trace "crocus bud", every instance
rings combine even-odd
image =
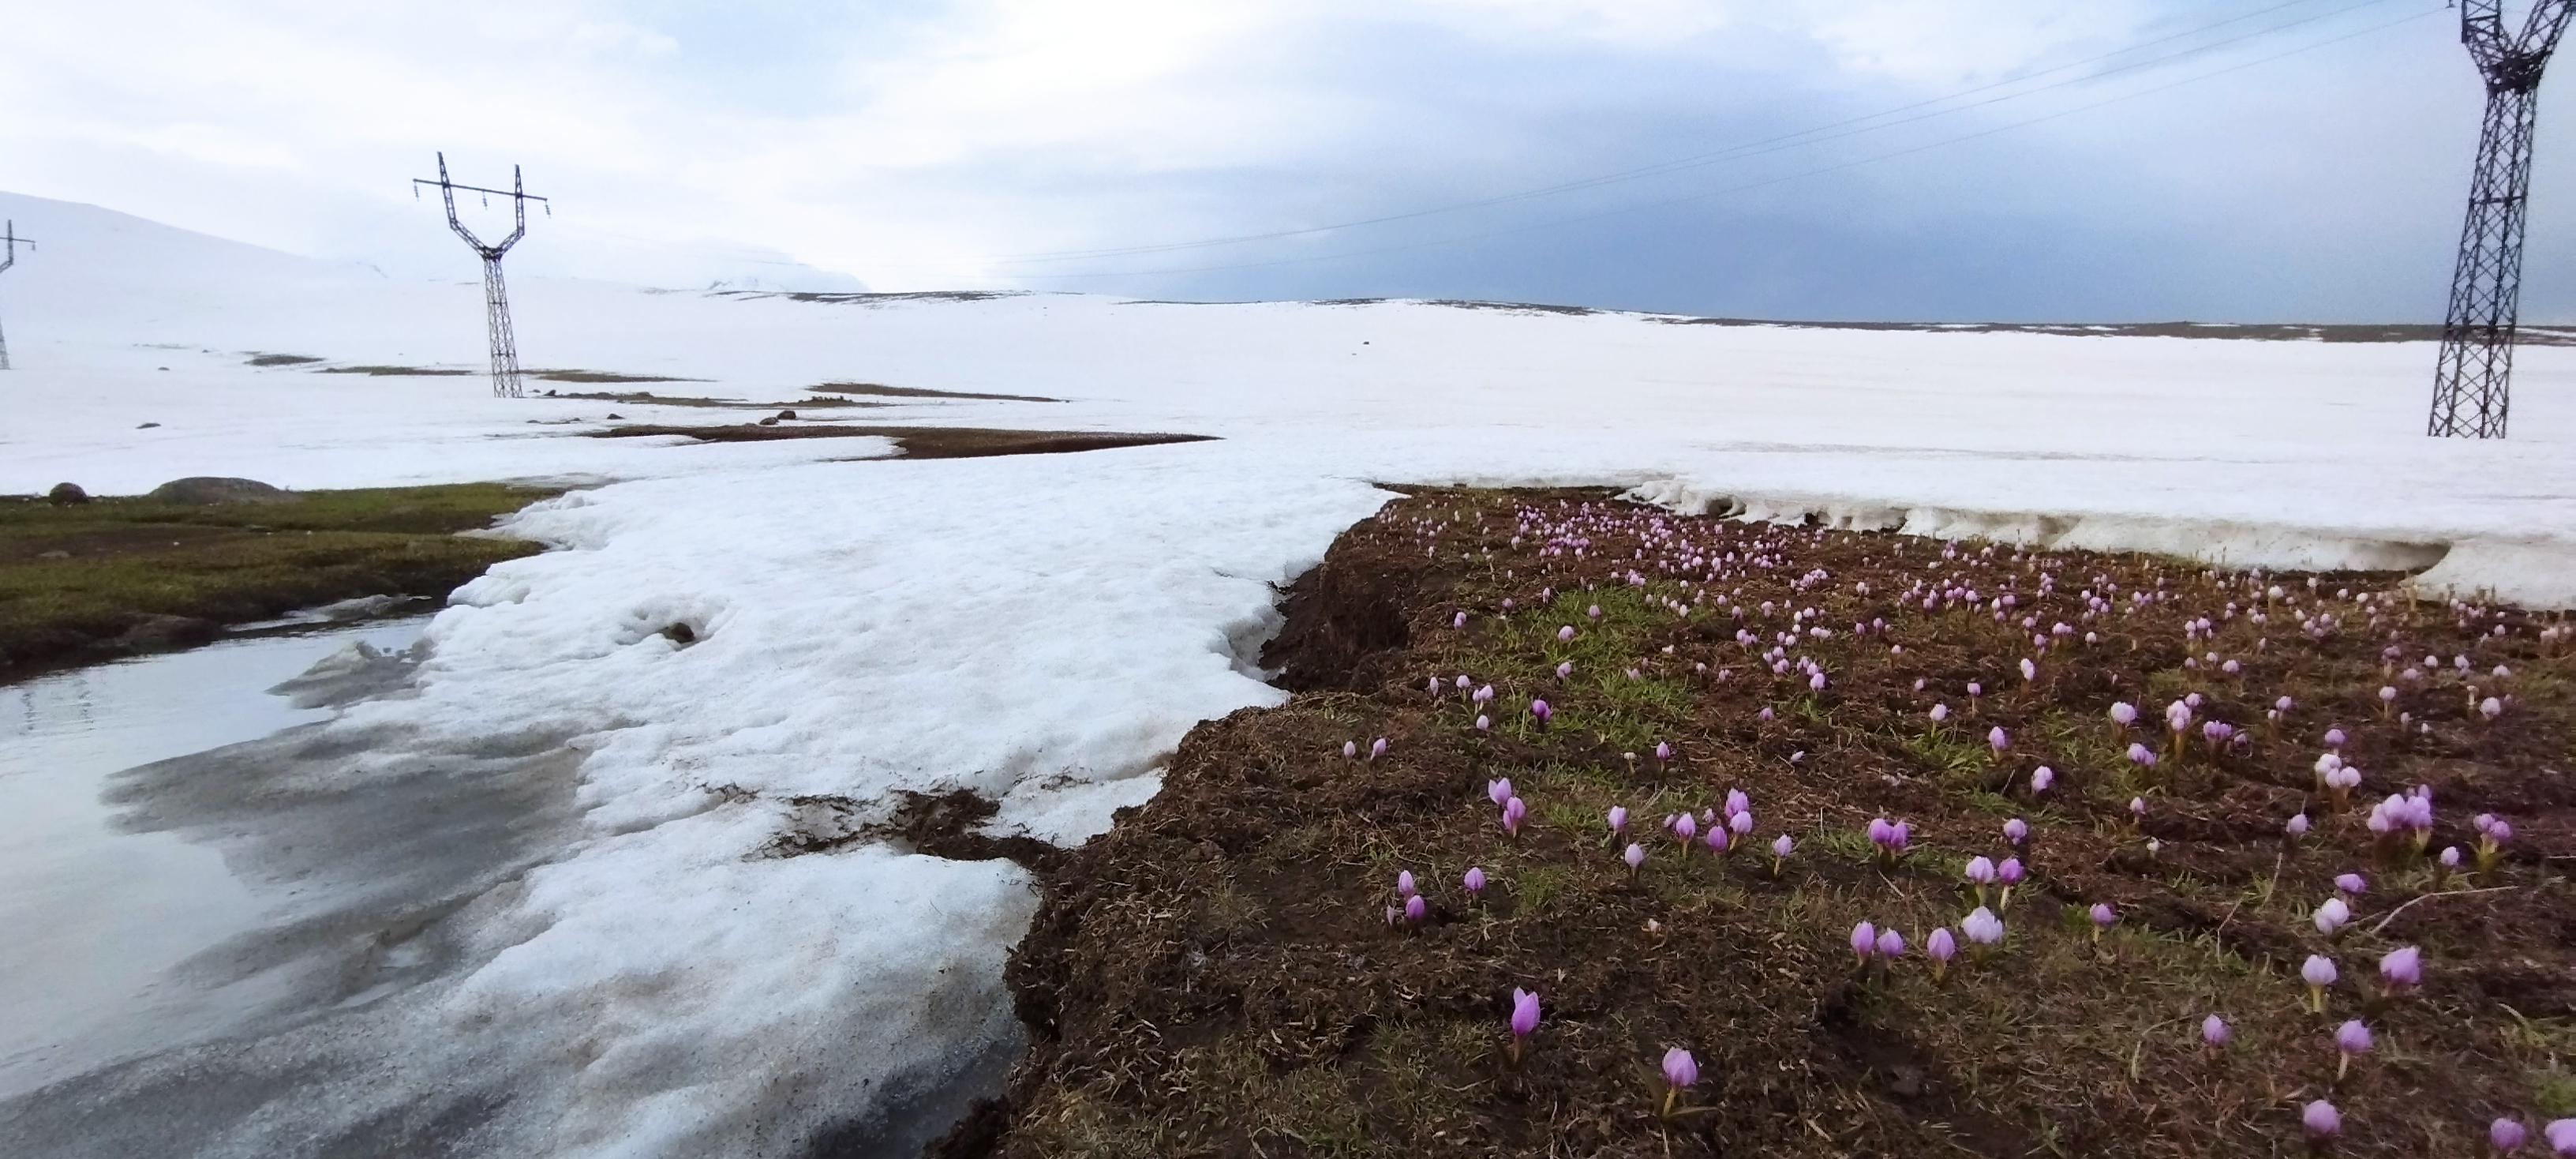
[[[2521,1148],[2527,1137],[2526,1128],[2517,1120],[2499,1117],[2491,1122],[2488,1132],[2488,1137],[2492,1153],[2497,1156],[2507,1156]]]
[[[2055,777],[2053,769],[2048,766],[2040,766],[2032,773],[2031,786],[2034,795],[2041,794],[2047,792],[2053,784]]]
[[[1369,753],[1369,760],[1374,760],[1385,755],[1388,750],[1388,742],[1383,737],[1374,740]]]
[[[2323,1012],[2325,992],[2337,979],[2337,970],[2332,960],[2321,955],[2311,955],[2305,961],[2300,972],[2310,991],[2310,1008],[2317,1012]]]
[[[1614,836],[1623,833],[1629,818],[1629,810],[1624,806],[1614,806],[1607,811],[1606,819],[1609,830]]]
[[[1480,896],[1487,883],[1486,874],[1478,867],[1470,867],[1463,876],[1463,886],[1471,896]]]
[[[2337,1079],[2342,1079],[2352,1057],[2370,1052],[2372,1045],[2372,1035],[2365,1023],[2355,1019],[2346,1021],[2339,1026],[2334,1037],[2338,1054]]]
[[[1427,916],[1427,901],[1421,896],[1417,894],[1407,898],[1404,904],[1404,915],[1407,922],[1420,924]]]
[[[1640,868],[1646,857],[1646,849],[1639,843],[1630,843],[1626,848],[1623,854],[1623,858],[1633,873]]]
[[[1552,716],[1552,707],[1543,699],[1534,699],[1530,706],[1530,712],[1540,726],[1544,727],[1548,724]]]
[[[2330,728],[2324,735],[2323,740],[2326,746],[2331,749],[2338,750],[2348,742],[2345,732],[2339,728]]]
[[[2102,934],[2116,922],[2116,914],[2112,906],[2107,903],[2097,902],[2090,907],[2089,915],[2093,926],[2093,939],[2098,942]]]
[[[1875,944],[1876,954],[1883,959],[1893,959],[1901,957],[1905,950],[1905,942],[1898,930],[1889,928],[1879,932]]]
[[[1413,897],[1418,892],[1416,880],[1410,870],[1400,871],[1397,879],[1396,890],[1400,897]]]
[[[1947,720],[1949,713],[1946,704],[1936,704],[1928,712],[1929,719],[1937,725]]]
[[[1667,1049],[1661,1063],[1661,1068],[1669,1086],[1663,1104],[1663,1116],[1669,1119],[1680,1093],[1697,1083],[1699,1074],[1696,1062],[1688,1051],[1678,1047]]]
[[[2340,1116],[2336,1108],[2328,1101],[2320,1099],[2307,1103],[2302,1113],[2302,1122],[2308,1134],[2313,1138],[2320,1140],[2332,1138],[2340,1133]]]
[[[2384,983],[2391,993],[2399,993],[2413,988],[2420,984],[2422,976],[2421,953],[2416,946],[2399,947],[2383,956],[2378,967]]]
[[[1488,790],[1489,799],[1498,807],[1513,796],[1513,786],[1508,778],[1489,781]]]
[[[1571,642],[1575,636],[1575,630],[1570,624],[1559,628],[1557,636],[1560,642]]]
[[[1674,757],[1674,750],[1668,742],[1659,741],[1653,750],[1655,758],[1660,762],[1668,762]]]
[[[2554,1155],[2563,1156],[2576,1155],[2576,1117],[2550,1121],[2543,1129],[2543,1138],[2550,1146]]]
[[[1858,923],[1853,927],[1849,937],[1850,946],[1860,960],[1865,964],[1875,951],[1877,944],[1877,931],[1871,922],[1865,920]]]
[[[1972,943],[1981,946],[1990,946],[2000,943],[2005,933],[2003,922],[1985,907],[1978,907],[1962,920],[1961,928]]]
[[[1342,754],[1345,759],[1352,759],[1356,757],[1357,753],[1357,746],[1355,741],[1346,741],[1342,750]]]
[[[1987,738],[1988,743],[1993,753],[1999,756],[2010,748],[2010,741],[2009,734],[2000,726],[1995,726],[1990,729]]]
[[[1727,827],[1733,835],[1740,838],[1749,835],[1755,826],[1754,818],[1748,811],[1737,811],[1729,817]]]
[[[1957,949],[1955,938],[1947,927],[1934,929],[1926,938],[1924,950],[1933,963],[1933,971],[1936,981],[1942,976],[1950,960],[1955,956]]]
[[[1508,834],[1516,836],[1521,823],[1526,815],[1527,807],[1520,797],[1514,796],[1505,802],[1502,812],[1502,825]]]
[[[2023,844],[2028,836],[2029,828],[2025,821],[2018,817],[2007,820],[2004,824],[2002,831],[2008,842],[2017,847]]]
[[[1749,797],[1740,789],[1731,788],[1727,793],[1722,811],[1730,817],[1736,814],[1750,812]]]
[[[2313,915],[2313,923],[2320,934],[2333,937],[2350,918],[2349,906],[2339,897],[2330,897],[2318,906]]]
[[[2232,1036],[2232,1029],[2219,1015],[2211,1014],[2204,1018],[2201,1027],[2201,1033],[2206,1045],[2213,1048],[2225,1047]]]
[[[1475,719],[1474,726],[1479,733],[1489,731],[1490,727],[1490,718],[1486,715],[1480,714]]]
[[[2117,725],[2125,727],[2134,723],[2137,717],[2137,711],[2134,706],[2126,702],[2115,702],[2109,710],[2110,719]]]
[[[1687,811],[1676,817],[1672,824],[1672,829],[1676,837],[1685,845],[1691,842],[1697,835],[1698,826],[1696,818]]]
[[[1525,1039],[1532,1035],[1540,1022],[1541,1014],[1539,996],[1535,993],[1522,990],[1516,987],[1512,993],[1512,1009],[1509,1020],[1510,1030],[1515,1039]]]
[[[1557,664],[1556,674],[1561,681],[1570,678],[1574,666],[1568,661]]]
[[[2310,821],[2303,812],[2293,816],[2285,822],[2284,829],[2285,836],[2292,840],[2303,837],[2309,831]]]
[[[2358,896],[2366,891],[2366,880],[2358,873],[2347,872],[2334,877],[2334,885],[2341,893],[2352,896]]]

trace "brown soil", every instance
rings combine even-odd
[[[676,407],[776,412],[780,411],[860,408],[886,405],[835,398],[811,398],[780,402],[760,402],[741,399],[659,395],[648,392],[558,392],[550,390],[542,393],[545,398],[608,402],[629,405],[652,405]]]
[[[844,382],[830,382],[807,388],[813,391],[826,393],[909,398],[923,398],[1039,402],[1060,402],[1064,400],[1049,397],[1008,394],[945,391],[926,388],[899,387],[868,383]]]
[[[2282,1155],[2301,1149],[2300,1107],[2326,1097],[2342,1110],[2342,1155],[2473,1155],[2489,1118],[2576,1115],[2576,912],[2563,871],[2576,850],[2576,787],[2566,779],[2576,664],[2522,612],[2379,597],[2402,576],[2250,576],[2161,559],[1944,545],[1926,539],[1685,519],[1575,493],[1429,492],[1397,501],[1347,533],[1289,595],[1288,624],[1267,656],[1294,698],[1199,726],[1178,747],[1162,794],[1064,861],[1009,975],[1034,1044],[1002,1104],[982,1109],[934,1154],[963,1155]],[[2472,814],[2501,813],[2518,831],[2493,872],[2443,872],[2403,847],[2381,848],[2362,823],[2370,801],[2422,782],[2439,807],[2428,850],[2473,849]],[[2000,827],[2017,816],[2031,827],[2003,944],[1933,975],[1921,945],[1972,909],[1962,862],[2013,855]],[[1755,829],[1732,854],[1680,853],[1659,819],[1719,804],[1730,788],[1749,793]],[[2207,697],[2196,716],[2246,728],[2247,744],[2177,753],[2161,712],[2188,691]],[[2348,807],[2325,799],[2311,767],[2333,725],[2366,778]],[[2368,877],[2351,925],[2330,940],[2309,919],[2344,871]],[[1903,930],[1905,955],[1864,970],[1846,940],[1860,919]],[[1676,1045],[1696,1054],[1702,1077],[1666,1120],[1658,1059]],[[1539,992],[1545,1018],[1517,1065],[1504,1026],[1515,986]],[[2422,989],[2384,995],[2375,964],[2400,944],[2423,950]],[[2313,952],[2341,966],[2324,1015],[2308,1012],[2300,965]],[[2338,1080],[2332,1027],[2363,1018],[2378,1041]],[[1632,877],[1601,818],[1616,803],[1650,856]],[[1529,812],[1516,838],[1499,827],[1487,784],[1507,776]],[[1889,861],[1862,834],[1876,816],[1910,823],[1911,850]],[[1399,869],[1419,877],[1427,919],[1389,925]],[[2413,664],[2443,658],[2418,680],[2385,672],[2380,648],[2393,639]],[[1794,628],[1784,658],[1821,664],[1827,688],[1761,655]],[[1496,689],[1483,733],[1457,675]],[[2514,700],[2492,723],[2471,708],[2469,684]],[[2205,1049],[2198,1027],[2213,1012],[2234,1027],[2225,1050]],[[1917,583],[1978,594],[1926,610]],[[2400,686],[2405,721],[2380,715],[2380,685]],[[2239,674],[2183,665],[2212,651],[2240,662]],[[2097,939],[2085,913],[2099,901],[2118,921]],[[2076,633],[2043,651],[2031,639],[2062,621]],[[2204,614],[2216,637],[2187,644],[2183,623]],[[2164,754],[2150,771],[2130,763],[2131,740]],[[2289,844],[2282,822],[2304,810],[2315,828]],[[2106,718],[2115,699],[2141,710],[2126,731]],[[1488,875],[1481,900],[1459,885],[1470,864]],[[1786,833],[1797,845],[1775,872],[1770,842]],[[2264,713],[2283,694],[2296,702],[2276,729]],[[2034,797],[2030,774],[2044,763],[2057,783]],[[2303,617],[2338,620],[2312,639]]]
[[[878,436],[894,439],[901,448],[900,458],[932,459],[1063,453],[1213,440],[1211,436],[1151,433],[1044,431],[950,427],[870,426],[835,424],[827,426],[749,425],[703,426],[628,425],[594,433],[594,437],[684,436],[702,442],[728,442]]]

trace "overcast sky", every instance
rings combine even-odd
[[[886,290],[1001,286],[1186,298],[1473,297],[1770,317],[1965,320],[2439,320],[2483,94],[2441,0],[897,0],[831,6],[787,0],[515,0],[506,4],[323,0],[55,0],[10,6],[0,104],[0,189],[79,201],[299,253],[370,260],[399,273],[470,273],[470,258],[406,185],[444,148],[459,180],[505,185],[514,161],[558,210],[535,221],[513,268],[682,284],[721,274],[797,280],[799,262]],[[2525,318],[2576,318],[2576,176],[2558,85],[2544,91]]]

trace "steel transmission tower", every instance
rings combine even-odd
[[[489,332],[492,387],[495,397],[517,398],[524,396],[502,269],[502,256],[524,235],[526,226],[524,207],[529,200],[544,203],[549,217],[552,209],[546,198],[525,194],[518,166],[513,166],[513,188],[507,191],[452,183],[441,151],[437,156],[439,177],[435,181],[414,178],[415,197],[421,185],[433,185],[441,190],[448,221],[453,231],[481,256]],[[492,194],[512,198],[515,222],[514,231],[495,245],[484,243],[462,224],[456,210],[454,194],[458,189],[485,195],[485,205]]]
[[[2488,100],[2445,323],[2427,434],[2499,439],[2505,436],[2538,87],[2549,56],[2576,11],[2576,0],[2536,0],[2518,35],[2505,31],[2501,0],[2461,0],[2462,38],[2485,80]]]
[[[33,251],[36,247],[33,239],[18,237],[14,232],[14,220],[0,228],[0,242],[5,242],[0,248],[0,271],[5,271],[15,264],[15,246],[23,242]],[[8,370],[11,366],[4,334],[0,334],[0,370]]]

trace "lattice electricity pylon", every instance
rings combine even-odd
[[[32,252],[37,247],[33,239],[20,237],[14,233],[14,221],[10,220],[4,227],[0,227],[0,242],[5,242],[0,248],[0,272],[4,272],[14,265],[16,244],[26,243]],[[0,372],[11,368],[4,332],[0,334]]]
[[[2462,0],[2462,39],[2486,81],[2487,98],[2481,138],[2446,317],[2427,434],[2499,439],[2505,436],[2538,87],[2550,54],[2576,11],[2576,0],[2537,0],[2518,35],[2505,32],[2501,0]]]
[[[532,200],[545,204],[549,217],[552,211],[547,198],[525,194],[517,165],[513,167],[513,188],[507,191],[452,183],[441,151],[438,155],[438,179],[414,179],[416,198],[421,185],[433,185],[441,189],[450,228],[482,257],[490,346],[492,388],[496,397],[522,398],[523,389],[502,270],[502,256],[525,234],[525,203]],[[486,195],[500,195],[512,198],[515,218],[515,231],[495,245],[484,243],[462,224],[455,207],[453,192],[461,189]]]

